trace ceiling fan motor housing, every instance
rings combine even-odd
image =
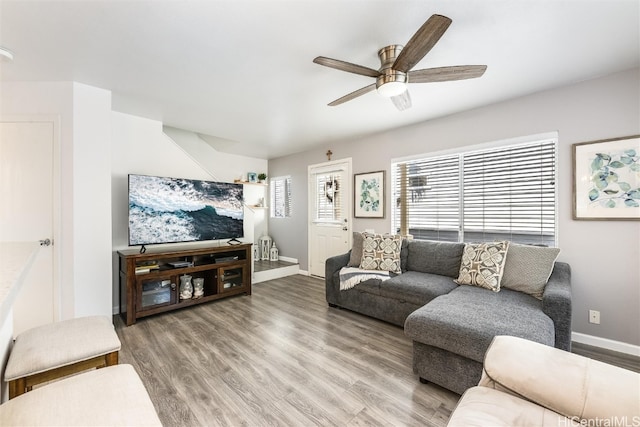
[[[381,64],[380,71],[391,68],[393,65],[397,57],[403,49],[403,45],[390,45],[379,49],[378,54]]]
[[[394,96],[405,91],[408,81],[408,77],[407,73],[393,69],[392,67],[397,57],[403,49],[403,45],[391,45],[383,48],[378,51],[378,55],[381,62],[381,66],[379,70],[381,74],[376,79],[376,89],[384,95],[385,89],[389,89],[390,93],[386,96]],[[382,85],[388,85],[381,89],[380,89]]]

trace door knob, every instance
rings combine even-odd
[[[40,240],[39,242],[40,246],[48,246],[52,245],[52,243],[51,239],[47,238],[43,240]]]

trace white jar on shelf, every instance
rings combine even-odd
[[[200,298],[205,295],[204,294],[204,278],[200,277],[201,278],[194,278],[193,281],[193,298],[196,299]]]
[[[191,280],[193,276],[185,275],[180,276],[180,296],[179,294],[180,300],[191,299],[193,294],[193,286]]]

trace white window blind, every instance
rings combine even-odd
[[[271,218],[285,218],[291,216],[291,176],[284,176],[270,179],[271,194],[270,192],[271,204]]]
[[[464,154],[463,219],[465,241],[491,241],[504,239],[524,243],[543,244],[555,247],[555,141],[551,141]]]
[[[476,242],[481,241],[510,240],[515,242],[555,246],[556,212],[555,168],[556,164],[556,141],[552,139],[491,149],[456,154],[448,156],[418,159],[394,164],[394,193],[397,203],[393,210],[393,226],[399,232],[411,234],[417,239]]]
[[[340,222],[344,215],[343,210],[341,193],[342,183],[342,177],[343,173],[339,172],[333,173],[319,173],[315,175],[316,213],[316,221],[323,222]]]
[[[405,201],[404,214],[407,220],[403,234],[410,233],[417,239],[452,241],[457,241],[460,227],[460,197],[459,156],[450,156],[420,159],[409,162],[397,164],[395,168],[394,188],[396,204],[393,214],[393,219],[396,230],[400,231],[402,217],[403,201]]]

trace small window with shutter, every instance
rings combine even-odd
[[[279,177],[271,178],[270,183],[271,212],[270,213],[272,218],[286,218],[291,216],[291,176],[283,176]]]

